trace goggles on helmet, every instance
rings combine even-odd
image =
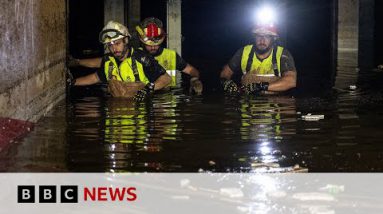
[[[142,41],[145,43],[151,41],[155,43],[156,43],[160,42],[163,38],[163,36],[158,36],[156,37],[146,37],[142,38]]]
[[[109,43],[122,38],[127,37],[117,30],[113,29],[109,29],[101,32],[99,36],[99,41],[104,44]]]

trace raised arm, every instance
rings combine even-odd
[[[90,74],[86,76],[80,77],[74,80],[74,85],[77,86],[83,86],[95,84],[101,82],[97,74],[98,73],[94,73]]]
[[[96,58],[82,59],[77,59],[70,56],[69,55],[67,63],[68,67],[76,67],[81,66],[89,68],[100,68],[102,63],[102,58],[100,57]]]

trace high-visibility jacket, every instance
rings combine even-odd
[[[258,74],[256,75],[265,76],[270,76],[272,75],[280,77],[281,75],[281,58],[283,50],[283,47],[279,46],[278,46],[272,50],[271,54],[266,58],[262,60],[262,61],[258,59],[253,49],[253,52],[252,50],[254,45],[249,45],[245,46],[242,54],[241,63],[241,69],[244,74],[249,73],[247,72]],[[249,64],[249,59],[252,59],[251,65],[247,65]],[[275,69],[274,64],[276,64],[276,68]],[[275,49],[276,53],[274,54]],[[275,57],[274,61],[273,57]]]
[[[143,65],[132,57],[133,53],[132,54],[132,55],[123,60],[119,66],[118,65],[114,57],[110,56],[109,56],[105,62],[104,67],[105,77],[106,75],[107,80],[109,80],[113,77],[120,81],[129,82],[135,82],[139,81],[145,83],[143,84],[147,84],[150,82],[144,72]]]
[[[155,57],[155,58],[158,62],[167,72],[171,77],[172,79],[171,84],[170,82],[169,86],[173,87],[177,85],[177,81],[176,60],[176,51],[170,49],[164,48],[161,54],[156,56]]]

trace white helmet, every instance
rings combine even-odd
[[[121,24],[115,21],[109,21],[102,30],[99,35],[99,41],[104,44],[105,44],[118,40],[122,38],[128,37],[132,36],[129,33],[128,28]]]

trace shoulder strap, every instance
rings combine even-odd
[[[246,72],[250,72],[251,66],[253,62],[253,59],[255,51],[255,45],[252,45],[251,51],[250,51],[248,59],[246,68]]]
[[[137,63],[134,55],[133,54],[131,58],[132,60],[132,68],[135,79],[135,82],[139,82],[140,80],[139,73],[137,67]]]
[[[275,77],[276,76],[280,76],[279,74],[277,60],[276,56],[277,52],[277,45],[274,45],[273,50],[272,59],[272,63]]]

